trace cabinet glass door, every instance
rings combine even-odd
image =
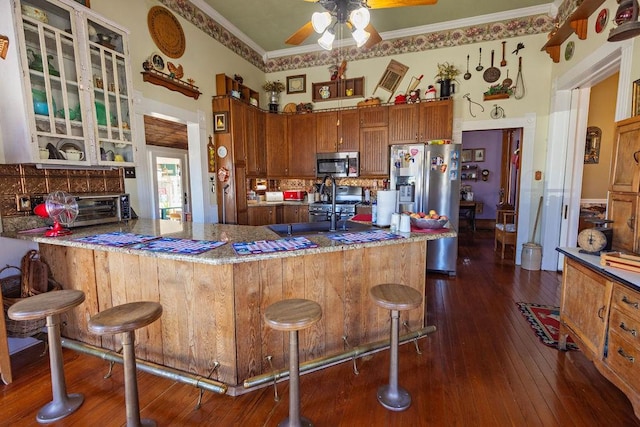
[[[134,162],[134,147],[132,141],[130,109],[132,104],[128,90],[127,59],[125,55],[126,48],[123,36],[119,33],[105,25],[89,19],[87,25],[89,39],[88,43],[89,49],[92,81],[92,93],[98,137],[99,164],[118,164]]]
[[[80,73],[76,55],[77,51],[77,32],[72,10],[65,6],[37,0],[22,1],[22,23],[26,55],[23,59],[25,68],[29,70],[26,88],[30,93],[27,98],[31,101],[34,135],[38,147],[34,146],[33,157],[43,163],[63,164],[88,162],[85,143],[86,135],[81,111],[84,111],[80,82]]]

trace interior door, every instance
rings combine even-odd
[[[153,219],[191,220],[191,207],[189,183],[189,173],[188,152],[184,150],[156,147],[152,147],[150,151],[150,170],[152,175],[154,200]]]

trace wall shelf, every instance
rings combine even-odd
[[[354,98],[358,97],[360,98],[364,97],[364,77],[360,77],[356,78],[335,80],[324,82],[312,83],[312,100],[315,102],[330,101],[332,100]],[[320,89],[325,86],[327,86],[329,90],[329,98],[323,98],[320,94]],[[350,89],[354,93],[351,95],[347,95],[346,91]]]
[[[588,23],[588,19],[593,12],[603,4],[605,0],[584,0],[567,19],[556,31],[551,33],[547,43],[543,46],[541,50],[546,51],[550,56],[554,63],[558,63],[560,59],[560,49],[563,42],[567,39],[575,32],[579,39],[583,40],[587,38]]]
[[[256,91],[230,77],[223,74],[216,74],[216,92],[218,96],[224,96],[222,95],[232,96],[232,91],[236,91],[239,92],[241,101],[251,104],[251,99],[255,99],[255,106],[259,105],[259,93]]]
[[[186,96],[195,98],[197,100],[201,92],[198,91],[198,87],[182,81],[172,78],[167,74],[157,71],[150,70],[152,71],[144,71],[140,73],[143,75],[143,81],[164,87],[170,90],[179,92]]]

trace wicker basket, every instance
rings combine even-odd
[[[18,321],[10,319],[7,313],[9,308],[14,304],[22,299],[22,277],[21,270],[17,267],[8,265],[0,270],[0,274],[8,269],[13,269],[17,270],[18,274],[5,277],[0,279],[3,301],[3,306],[7,335],[11,337],[20,338],[30,337],[39,333],[46,323],[46,319],[42,319],[23,321]]]

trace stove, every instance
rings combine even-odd
[[[363,198],[362,193],[362,187],[348,186],[338,186],[336,189],[336,212],[338,216],[338,220],[344,220],[354,216],[356,211],[356,205],[362,202]],[[330,216],[332,212],[332,204],[328,202],[317,202],[309,205],[309,222],[317,222],[330,220]]]

